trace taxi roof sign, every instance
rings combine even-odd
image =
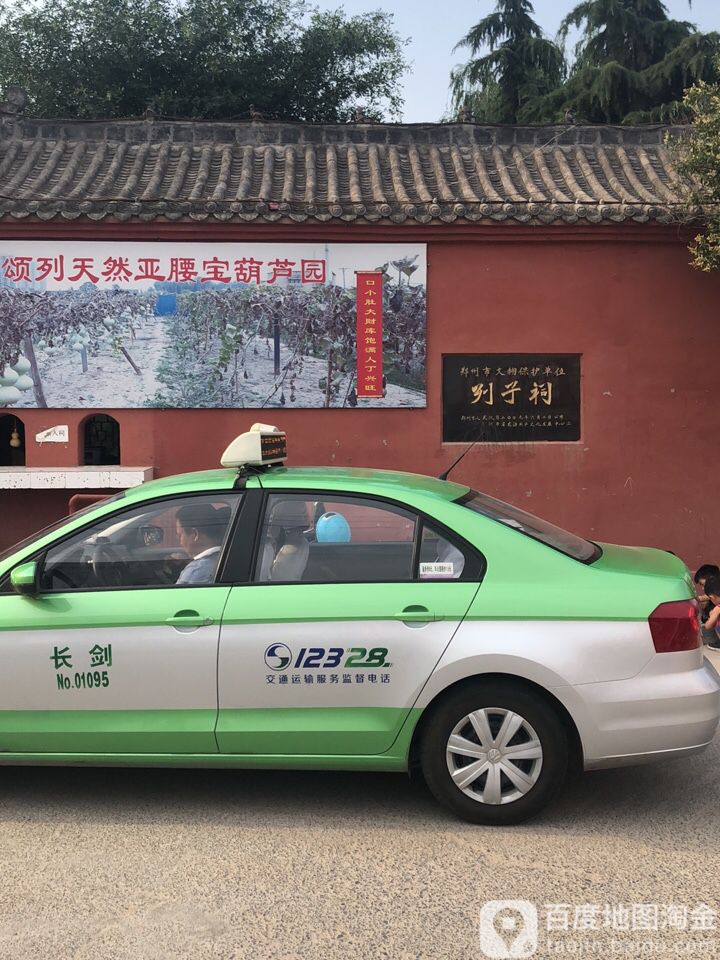
[[[248,432],[240,435],[233,440],[222,455],[221,466],[231,468],[260,467],[284,462],[287,456],[286,434],[275,426],[261,423],[255,423]]]

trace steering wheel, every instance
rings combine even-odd
[[[94,547],[91,562],[94,577],[99,585],[109,587],[121,587],[127,585],[127,570],[125,561],[116,547],[107,542],[99,542]]]

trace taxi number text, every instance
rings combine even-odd
[[[388,652],[388,648],[374,648],[370,649],[357,647],[346,650],[342,648],[301,648],[293,665],[294,669],[303,668],[336,668],[342,665],[344,668],[357,667],[387,667],[386,659]]]
[[[99,671],[77,672],[73,675],[59,674],[56,676],[57,684],[59,690],[81,689],[90,689],[104,687],[108,687],[110,682],[109,678],[108,671]]]

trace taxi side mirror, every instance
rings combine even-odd
[[[29,562],[20,565],[12,570],[10,578],[11,585],[14,591],[19,594],[29,596],[33,596],[37,595],[39,591],[37,582],[38,576],[38,566],[36,562]]]

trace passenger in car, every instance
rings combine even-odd
[[[194,504],[190,503],[179,509],[176,515],[176,527],[178,539],[182,547],[192,558],[181,572],[176,582],[178,585],[201,584],[210,583],[214,580],[225,534],[231,518],[230,508],[226,506],[216,507],[206,502]]]

